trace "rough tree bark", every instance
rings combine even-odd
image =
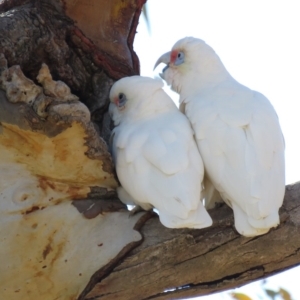
[[[280,211],[281,224],[276,229],[272,229],[268,234],[252,238],[247,238],[239,235],[234,228],[232,211],[228,206],[224,205],[209,211],[214,223],[212,227],[202,230],[179,229],[175,230],[168,229],[162,226],[157,217],[151,219],[143,226],[141,231],[144,237],[143,243],[135,249],[111,272],[99,283],[93,289],[84,299],[103,299],[107,300],[114,299],[155,299],[160,300],[188,298],[194,296],[206,295],[243,285],[257,279],[261,279],[300,264],[300,183],[286,186],[286,193],[283,206]]]
[[[185,297],[208,294],[241,285],[300,264],[300,183],[287,186],[284,205],[281,211],[281,225],[266,235],[254,238],[242,237],[234,230],[232,212],[226,205],[210,210],[215,225],[205,230],[171,230],[163,227],[154,213],[141,213],[129,219],[125,206],[116,198],[114,190],[118,183],[107,146],[111,128],[111,123],[107,111],[109,90],[114,81],[122,77],[139,73],[139,61],[133,50],[133,41],[140,13],[145,0],[5,0],[0,2],[0,236],[0,299],[50,299],[133,299],[179,299]]]

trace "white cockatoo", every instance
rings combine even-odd
[[[171,228],[181,228],[185,227],[198,228],[208,227],[212,224],[212,220],[203,205],[201,200],[202,182],[204,174],[204,166],[195,141],[191,127],[187,119],[177,108],[171,99],[163,90],[163,82],[159,79],[135,76],[120,79],[114,84],[110,92],[110,104],[109,111],[116,126],[112,133],[112,151],[118,177],[122,186],[117,189],[120,200],[127,204],[134,204],[146,210],[154,208],[158,210],[161,223],[165,226]]]
[[[236,81],[227,71],[215,51],[202,40],[191,37],[187,37],[176,42],[171,51],[161,56],[154,67],[161,63],[167,64],[161,75],[171,87],[175,91],[180,95],[180,109],[189,119],[195,134],[197,144],[204,163],[205,171],[205,177],[204,186],[207,191],[205,198],[208,208],[217,199],[218,193],[233,210],[236,230],[244,236],[254,236],[267,233],[269,229],[279,224],[279,216],[278,211],[282,204],[285,190],[284,140],[277,115],[269,100],[263,95],[244,86]]]

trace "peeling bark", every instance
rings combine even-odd
[[[49,1],[11,0],[0,3],[0,125],[0,292],[0,298],[9,300],[54,299],[76,299],[88,293],[96,282],[106,276],[119,260],[142,241],[139,230],[148,215],[139,214],[130,218],[126,206],[117,199],[115,189],[118,183],[106,142],[110,133],[110,120],[107,115],[108,95],[111,86],[115,80],[123,76],[138,73],[137,57],[132,50],[131,32],[135,29],[143,1],[132,1],[128,8],[121,0],[112,2],[98,1],[93,3],[94,12],[104,9],[111,3],[116,17],[123,16],[124,30],[120,32],[119,49],[104,49],[102,41],[96,45],[82,30],[84,23],[75,22],[66,13],[70,5],[77,8],[81,2],[53,0]],[[106,33],[113,29],[108,23],[101,25]],[[126,51],[126,57],[117,51]]]
[[[110,88],[116,79],[139,73],[139,64],[138,59],[133,49],[133,41],[142,7],[146,0],[132,0],[128,1],[116,0],[109,1],[103,0],[84,1],[62,0],[6,0],[0,4],[0,50],[5,56],[8,61],[8,66],[19,65],[26,76],[35,81],[42,63],[46,63],[49,67],[54,79],[64,81],[71,89],[72,93],[78,96],[91,112],[92,120],[98,125],[101,136],[108,142],[111,128],[110,121],[107,112],[109,101],[108,97]]]
[[[117,186],[111,158],[104,141],[98,135],[90,119],[90,111],[70,91],[69,87],[62,81],[53,81],[46,64],[42,66],[38,76],[42,88],[24,76],[19,66],[8,67],[2,54],[0,60],[2,71],[0,78],[0,123],[0,297],[9,300],[20,299],[24,300],[39,299],[49,300],[58,299],[75,299],[90,286],[90,278],[102,272],[98,271],[112,268],[117,260],[141,242],[141,236],[135,228],[143,222],[140,214],[130,219],[125,205],[118,200],[114,190]]]
[[[163,300],[188,298],[194,296],[206,295],[243,285],[257,279],[261,279],[299,264],[300,260],[300,183],[286,186],[286,192],[284,204],[280,211],[281,224],[276,229],[272,229],[268,234],[252,238],[247,238],[239,235],[234,228],[233,217],[231,209],[225,205],[209,211],[215,223],[212,227],[200,230],[173,230],[162,227],[157,217],[147,221],[141,231],[144,237],[143,243],[135,249],[112,271],[110,275],[95,286],[85,299],[90,300],[95,299],[108,300],[112,299],[141,300],[156,299]]]

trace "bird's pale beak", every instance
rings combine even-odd
[[[168,66],[170,62],[170,56],[171,52],[168,52],[164,54],[160,57],[159,58],[155,64],[153,71],[160,63],[164,63]],[[164,71],[166,69],[165,67]]]

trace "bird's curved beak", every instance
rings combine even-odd
[[[163,70],[167,69],[167,66],[168,68],[170,62],[170,58],[171,52],[166,52],[168,53],[165,53],[161,56],[159,58],[155,64],[154,69],[153,69],[154,71],[156,67],[161,63],[165,63],[167,65],[165,69]]]

